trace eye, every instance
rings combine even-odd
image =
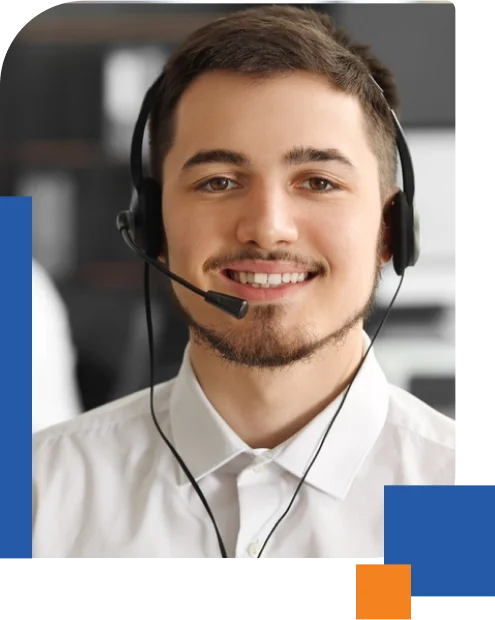
[[[311,177],[302,183],[300,186],[301,187],[307,186],[305,188],[317,193],[326,193],[333,190],[337,189],[336,185],[327,179],[319,177]]]
[[[238,187],[238,184],[231,179],[224,177],[215,177],[205,182],[202,183],[196,187],[197,190],[202,191],[206,191],[212,193],[218,193],[223,192],[230,189],[234,189]]]

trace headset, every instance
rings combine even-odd
[[[214,516],[202,491],[176,449],[162,431],[154,411],[154,368],[153,335],[149,286],[149,265],[153,266],[165,275],[203,298],[206,302],[238,319],[244,318],[248,310],[248,303],[242,299],[214,291],[204,291],[169,270],[158,258],[164,247],[165,237],[162,215],[162,192],[158,182],[143,172],[142,152],[146,124],[152,109],[159,99],[160,88],[165,77],[162,73],[150,87],[144,97],[132,137],[130,160],[131,177],[134,190],[129,209],[118,214],[117,227],[125,242],[131,250],[144,260],[144,290],[150,359],[150,411],[158,432],[176,459],[198,495],[214,527],[222,557],[229,558]],[[415,265],[420,255],[420,239],[419,218],[414,205],[415,181],[412,159],[402,127],[394,111],[388,106],[383,90],[372,76],[370,76],[384,99],[394,124],[396,137],[396,146],[400,161],[402,176],[402,189],[395,194],[389,213],[390,221],[390,247],[395,272],[401,279],[393,297],[354,375],[347,388],[337,411],[325,431],[314,454],[285,511],[276,522],[263,544],[257,557],[261,556],[269,540],[294,503],[297,495],[304,482],[345,402],[354,381],[369,353],[393,305],[401,287],[406,269]]]

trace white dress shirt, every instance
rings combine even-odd
[[[33,439],[33,557],[221,557],[215,530],[198,496],[156,429],[151,418],[148,389],[108,404],[75,420],[39,432]],[[383,557],[384,485],[454,484],[454,422],[399,388],[390,386],[371,351],[358,375],[318,457],[299,492],[296,501],[267,544],[261,557]],[[341,402],[341,395],[292,438],[274,450],[249,449],[212,407],[194,375],[187,346],[178,377],[155,388],[155,411],[161,428],[182,457],[202,489],[215,517],[230,557],[255,558],[273,526],[285,510],[325,430]]]

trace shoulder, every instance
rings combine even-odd
[[[110,446],[114,444],[124,449],[124,445],[120,444],[128,436],[138,442],[140,433],[148,433],[152,423],[150,409],[150,390],[147,388],[102,406],[78,416],[74,419],[51,426],[38,432],[33,435],[33,466],[44,453],[50,452],[53,458],[53,450],[56,445],[60,448],[77,445],[80,449],[87,450],[94,448],[95,444]],[[169,401],[172,388],[175,378],[165,383],[155,387],[155,395],[154,402],[157,415],[168,416]]]
[[[398,430],[436,446],[440,449],[455,450],[455,423],[453,419],[436,410],[405,390],[396,386],[390,386],[390,404],[387,422]]]
[[[167,451],[163,450],[150,411],[150,390],[146,389],[80,415],[76,419],[46,428],[33,435],[32,486],[33,557],[83,557],[96,557],[119,528],[121,532],[132,519],[129,515],[135,515],[138,520],[142,517],[138,507],[134,512],[133,503],[151,479],[159,477],[163,489],[175,475]],[[159,425],[167,436],[169,428],[169,400],[174,379],[155,388],[154,408]]]
[[[413,395],[398,387],[391,386],[389,408],[385,430],[388,446],[394,446],[395,457],[400,461],[398,479],[407,484],[433,485],[435,484],[450,485],[455,483],[455,424],[454,420],[431,407]]]

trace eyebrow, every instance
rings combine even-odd
[[[181,169],[181,175],[193,168],[202,164],[219,163],[226,163],[235,165],[248,167],[251,165],[249,159],[243,155],[230,150],[220,149],[213,150],[201,150],[187,160]]]
[[[334,161],[342,164],[351,169],[354,169],[354,166],[348,157],[347,157],[338,149],[334,148],[322,149],[311,147],[297,147],[290,150],[284,157],[285,163],[288,165],[297,165],[314,162],[330,162]]]
[[[283,158],[284,163],[288,166],[314,162],[338,162],[351,169],[355,169],[353,163],[339,150],[335,148],[321,149],[313,147],[295,147],[285,154]],[[224,163],[247,167],[252,165],[248,157],[240,153],[224,149],[215,149],[211,150],[200,150],[185,162],[180,171],[181,175],[194,167],[205,164],[218,163]]]

